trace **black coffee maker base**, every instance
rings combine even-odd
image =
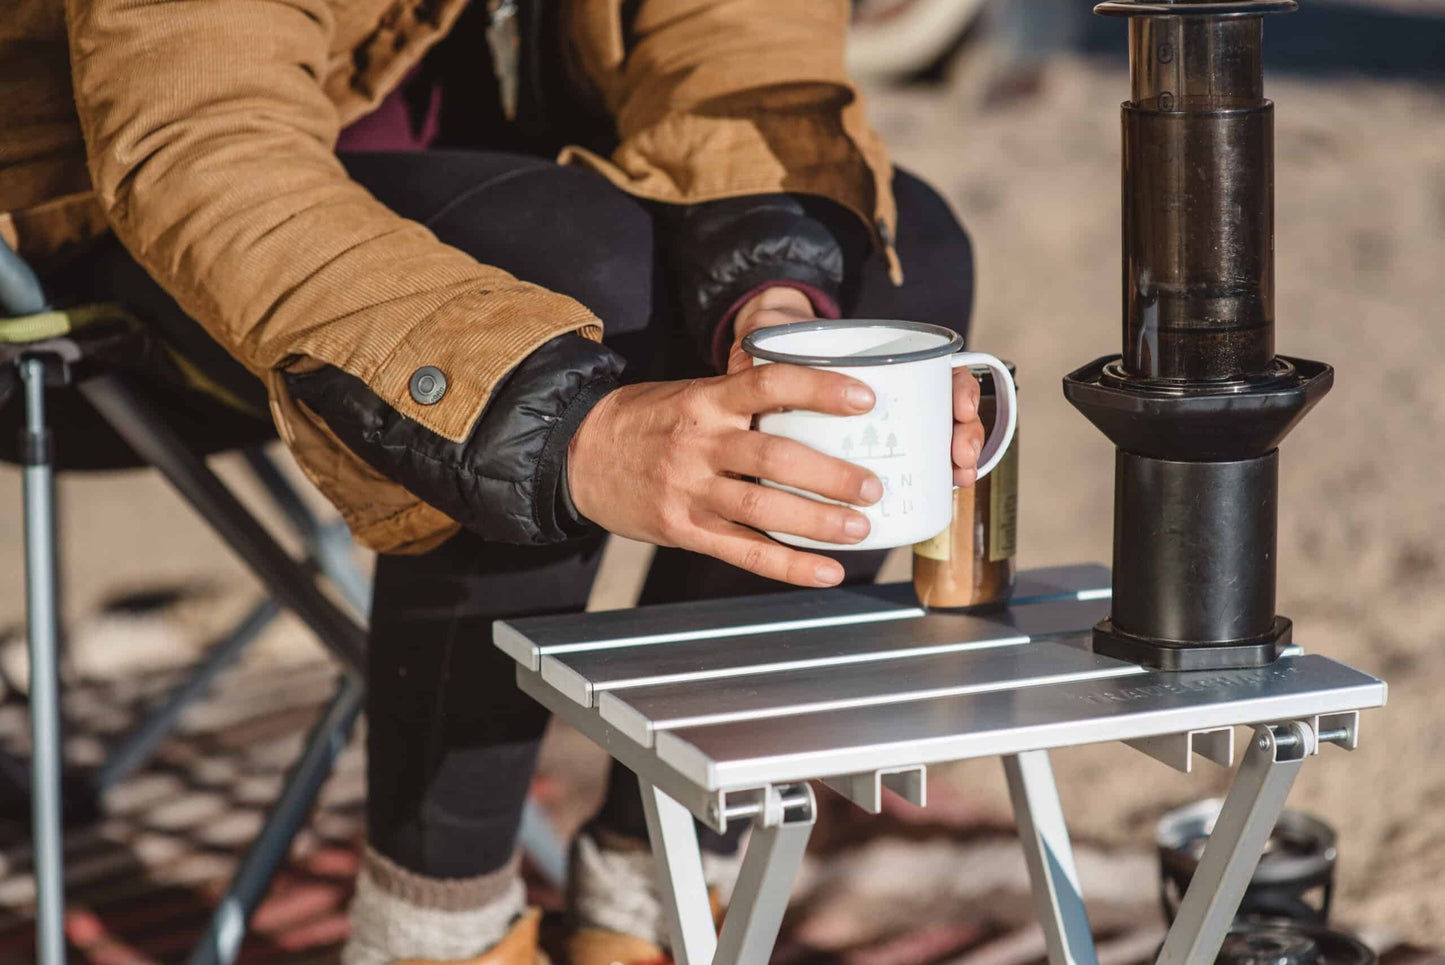
[[[1190,644],[1138,637],[1115,628],[1111,620],[1106,618],[1096,625],[1093,632],[1093,649],[1096,653],[1159,671],[1189,671],[1257,668],[1273,664],[1292,641],[1292,622],[1285,617],[1276,616],[1269,634],[1255,639],[1220,643]]]

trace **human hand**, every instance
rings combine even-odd
[[[884,495],[880,479],[862,466],[824,455],[796,441],[750,430],[753,415],[788,407],[842,416],[862,415],[874,405],[873,392],[861,382],[838,373],[787,365],[764,365],[712,379],[627,385],[608,394],[586,416],[569,444],[567,473],[573,503],[583,516],[619,535],[703,553],[766,577],[808,587],[831,586],[843,580],[843,569],[835,560],[783,546],[754,530],[782,532],[831,543],[853,544],[868,536],[869,519],[850,507],[821,502],[741,479],[754,476],[852,505],[872,505]]]
[[[763,290],[743,304],[735,314],[733,323],[734,337],[728,358],[727,373],[734,373],[752,367],[752,358],[742,348],[742,339],[756,329],[814,319],[816,314],[809,298],[798,289],[781,285]]]
[[[985,438],[985,429],[979,417],[979,402],[982,390],[977,379],[966,366],[954,370],[952,374],[954,421],[951,451],[954,467],[953,474],[955,486],[966,486],[974,485],[977,479],[977,464]]]

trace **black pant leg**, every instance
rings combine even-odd
[[[493,619],[583,610],[600,560],[602,536],[547,548],[497,544],[463,533],[434,551],[418,556],[384,556],[378,563],[373,607],[368,700],[368,825],[372,847],[411,871],[431,877],[470,877],[498,869],[510,858],[546,720],[546,711],[515,687],[515,663],[490,642]],[[645,348],[665,321],[655,305],[651,221],[641,206],[597,175],[519,154],[449,151],[343,155],[351,175],[396,212],[429,227],[440,240],[526,280],[574,297],[602,318],[609,332],[632,332],[629,343]]]
[[[603,537],[555,547],[525,547],[491,544],[464,532],[433,552],[417,556],[382,556],[377,563],[368,673],[368,823],[371,846],[407,869],[432,877],[470,877],[500,868],[510,857],[548,713],[515,686],[515,661],[492,645],[492,623],[495,619],[583,610],[601,557]]]
[[[974,298],[975,265],[971,239],[945,199],[925,182],[906,171],[896,169],[892,184],[898,210],[896,248],[904,270],[903,284],[893,285],[884,259],[860,241],[844,245],[846,278],[840,306],[845,317],[899,319],[942,325],[968,337]],[[856,238],[861,226],[855,216],[831,204],[820,215],[839,234]],[[814,201],[813,206],[825,206],[828,202]]]
[[[448,150],[421,152],[355,152],[339,155],[351,176],[396,213],[427,226],[443,242],[459,248],[482,263],[502,268],[515,276],[578,300],[602,319],[609,338],[664,324],[655,313],[652,220],[645,207],[595,172],[521,154]]]

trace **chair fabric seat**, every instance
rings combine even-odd
[[[236,380],[236,372],[227,372],[224,379],[213,378],[129,314],[115,306],[92,305],[16,318],[0,319],[0,362],[40,349],[52,351],[66,359],[75,382],[116,371],[128,375],[135,389],[152,402],[191,450],[203,455],[263,444],[277,437],[267,411],[223,388]],[[46,403],[51,419],[55,469],[66,471],[94,471],[139,468],[146,464],[71,384],[48,388]],[[25,417],[23,399],[13,365],[0,367],[0,461],[19,463],[20,439]]]

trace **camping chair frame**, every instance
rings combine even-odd
[[[58,658],[59,645],[58,578],[51,429],[45,416],[46,385],[75,387],[145,462],[157,470],[249,567],[270,593],[217,642],[181,685],[131,732],[89,778],[91,791],[102,795],[147,761],[181,716],[286,606],[304,622],[344,668],[335,693],[313,728],[279,798],[235,874],[191,960],[194,965],[228,965],[235,960],[250,917],[285,857],[348,738],[362,706],[366,643],[365,626],[336,606],[316,585],[316,571],[327,577],[357,615],[370,613],[370,585],[353,560],[353,546],[344,523],[323,524],[260,447],[242,450],[247,466],[301,540],[307,560],[296,562],[122,374],[112,372],[77,381],[70,367],[81,356],[78,345],[63,335],[69,330],[67,313],[51,310],[40,283],[28,265],[0,239],[0,314],[23,349],[13,357],[24,395],[26,421],[22,441],[28,642],[31,668],[31,806],[35,856],[37,961],[42,965],[61,965],[65,961]],[[538,803],[527,799],[520,833],[522,849],[543,878],[559,889],[565,886],[566,847]]]
[[[310,558],[306,565],[293,559],[122,374],[108,373],[75,383],[70,364],[78,359],[78,345],[65,337],[46,337],[39,323],[41,337],[25,343],[14,358],[24,395],[25,425],[22,441],[28,649],[30,654],[31,800],[36,882],[37,960],[43,965],[59,965],[65,961],[58,658],[58,574],[51,434],[45,411],[46,385],[74,386],[146,463],[156,468],[262,581],[272,597],[252,610],[210,652],[192,674],[161,706],[124,740],[92,778],[92,788],[103,793],[146,760],[188,707],[285,606],[306,623],[344,668],[333,697],[312,730],[278,800],[239,867],[190,961],[197,963],[234,962],[250,916],[280,866],[348,738],[362,705],[366,634],[363,625],[332,602],[315,583],[314,570],[323,571],[360,614],[368,609],[366,582],[351,560],[345,530],[322,525],[260,449],[245,452],[248,465],[301,538]],[[54,317],[33,272],[7,247],[0,243],[0,310],[20,318]]]

